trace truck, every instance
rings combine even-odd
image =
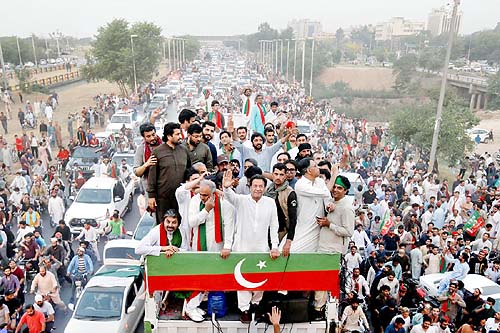
[[[302,307],[301,313],[293,312],[292,306],[287,306],[285,301],[280,303],[269,303],[282,308],[282,332],[297,333],[325,333],[338,325],[338,299],[340,288],[340,254],[298,253],[272,260],[267,253],[240,253],[232,252],[228,258],[222,259],[219,253],[203,252],[180,252],[169,258],[162,254],[158,256],[146,256],[144,261],[146,278],[146,293],[144,323],[144,333],[207,333],[215,331],[232,333],[245,332],[264,333],[268,328],[269,324],[265,322],[258,322],[254,316],[251,323],[240,323],[237,307],[229,305],[232,295],[234,304],[234,291],[242,290],[253,291],[267,291],[261,303],[265,302],[270,292],[284,290],[300,292],[314,290],[330,290],[330,295],[326,305],[325,319],[318,321],[303,319],[301,323],[297,319],[307,317],[307,311]],[[227,300],[227,312],[210,304],[210,293],[208,293],[208,312],[203,322],[197,323],[182,318],[182,302],[171,296],[188,291],[207,291],[217,289],[220,296],[221,291]],[[220,311],[225,314],[220,317]]]

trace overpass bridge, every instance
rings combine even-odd
[[[447,80],[449,84],[458,88],[466,93],[470,94],[470,108],[472,111],[477,110],[486,109],[488,101],[489,96],[488,92],[488,79],[483,77],[477,77],[458,74],[451,73],[447,75]]]

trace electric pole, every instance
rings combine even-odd
[[[437,148],[441,123],[442,119],[441,120],[442,114],[445,95],[447,79],[449,62],[450,61],[451,53],[454,37],[457,32],[456,25],[458,7],[460,4],[460,0],[454,0],[451,23],[449,32],[447,49],[445,58],[445,62],[443,67],[441,85],[439,99],[437,109],[435,124],[433,136],[430,156],[429,171],[432,172],[433,171],[436,158]]]

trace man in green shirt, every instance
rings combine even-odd
[[[124,223],[119,214],[118,211],[115,210],[110,221],[109,222],[109,226],[111,227],[111,231],[108,238],[111,240],[112,239],[116,239],[123,238],[124,236]]]

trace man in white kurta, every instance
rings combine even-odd
[[[222,238],[222,242],[217,242],[215,237],[217,221],[215,219],[216,199],[216,184],[209,180],[203,180],[200,184],[199,193],[194,196],[190,201],[189,218],[189,224],[193,231],[192,247],[194,251],[202,251],[219,252],[224,248],[229,250],[232,248],[234,227],[233,219],[234,215],[234,210],[229,202],[220,198],[221,212],[221,222],[223,229]],[[206,249],[199,249],[197,245],[201,243],[199,239],[200,226],[204,224],[205,228]]]
[[[58,223],[64,218],[65,208],[64,203],[62,198],[57,195],[57,192],[53,191],[52,191],[51,195],[48,201],[48,211],[53,223],[57,224]]]
[[[273,199],[263,196],[266,186],[266,182],[265,178],[259,175],[254,176],[250,181],[250,195],[244,195],[236,194],[231,188],[233,176],[231,169],[224,173],[223,185],[224,189],[224,198],[228,200],[230,204],[236,207],[234,243],[231,250],[238,252],[265,252],[269,251],[268,236],[270,236],[272,248],[269,255],[274,259],[279,257],[278,242],[279,242],[278,233],[279,225],[276,205]],[[249,322],[251,318],[249,312],[251,304],[258,305],[262,298],[264,292],[260,291],[251,292],[249,291],[238,291],[238,306],[242,314],[240,318],[242,322]],[[224,248],[221,252],[221,256],[225,258],[229,255],[230,251]]]
[[[176,199],[178,203],[181,220],[180,228],[183,229],[186,235],[191,235],[191,228],[189,224],[189,210],[191,198],[197,193],[199,188],[199,184],[203,179],[202,175],[198,173],[193,173],[187,176],[189,181],[183,184],[182,184],[176,189],[175,194]],[[191,240],[189,237],[188,242],[188,248],[191,249]]]
[[[290,252],[317,252],[319,239],[320,227],[317,222],[316,217],[325,217],[325,206],[331,198],[330,192],[326,184],[323,179],[319,178],[320,173],[315,161],[309,158],[305,158],[300,161],[299,166],[299,170],[303,176],[297,182],[295,186],[295,191],[297,195],[298,209],[297,222],[294,239],[292,242]]]

